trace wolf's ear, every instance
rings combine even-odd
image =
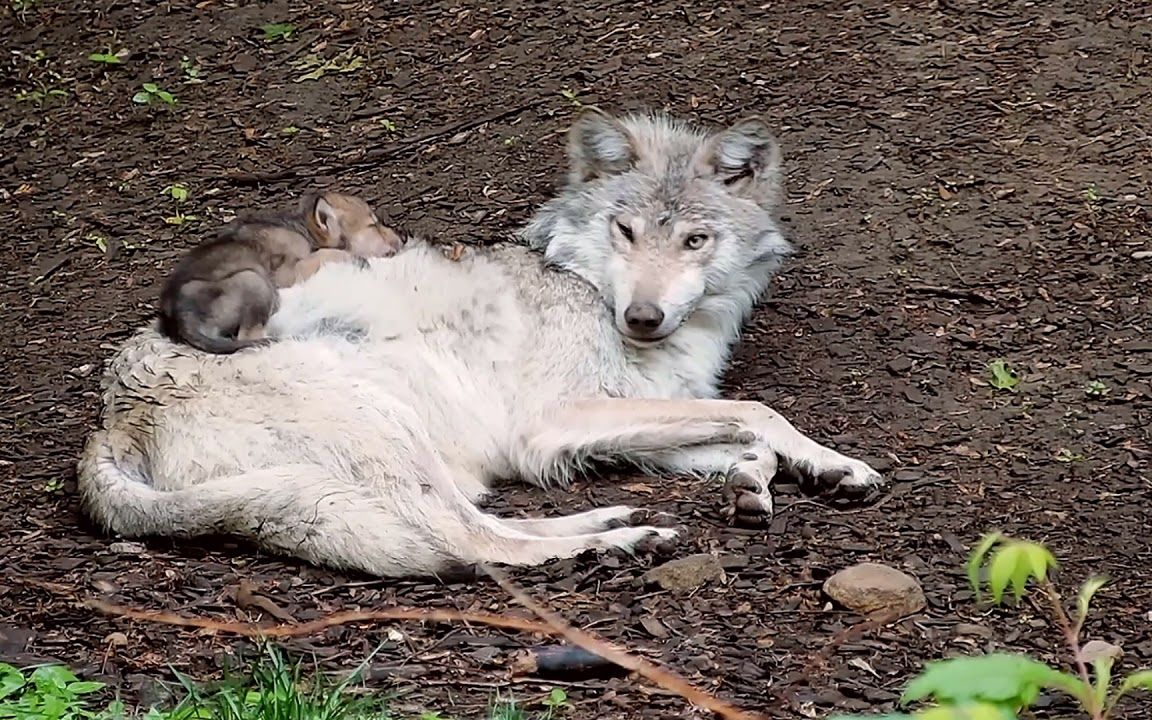
[[[617,119],[596,108],[587,108],[577,117],[568,134],[568,150],[570,165],[570,181],[574,183],[585,182],[599,177],[625,172],[633,166],[636,158],[633,138],[626,127]]]
[[[695,169],[699,175],[713,177],[728,186],[733,193],[745,197],[767,207],[775,204],[780,177],[780,153],[778,144],[765,122],[760,117],[749,117],[710,137],[699,151],[695,160]]]

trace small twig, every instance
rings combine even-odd
[[[995,299],[977,291],[965,288],[961,289],[944,286],[926,285],[911,285],[906,287],[907,292],[914,294],[931,295],[952,299],[965,300],[981,304],[996,304]]]
[[[852,639],[861,636],[865,633],[882,628],[908,615],[902,608],[874,614],[863,621],[850,626],[834,635],[822,649],[812,658],[822,664],[826,664],[831,657],[843,644]]]
[[[387,147],[370,149],[361,155],[318,168],[309,168],[307,174],[313,175],[343,171],[374,165],[416,148],[432,140],[472,129],[491,122],[495,122],[516,116],[525,111],[547,103],[552,98],[540,97],[523,104],[464,121],[446,124]],[[261,172],[235,171],[208,179],[224,180],[234,185],[244,186],[264,184],[273,184],[293,180],[306,174],[301,170],[290,168],[275,171]]]
[[[765,716],[748,713],[715,696],[697,688],[681,677],[648,661],[619,649],[589,633],[575,628],[558,615],[540,605],[523,590],[510,581],[503,572],[486,564],[480,564],[481,568],[498,584],[516,600],[547,623],[553,630],[571,643],[597,655],[635,673],[667,691],[674,693],[694,705],[711,711],[728,720],[760,720]]]
[[[411,621],[446,623],[472,623],[553,636],[560,634],[547,624],[527,619],[489,614],[437,609],[395,608],[377,611],[346,611],[304,623],[288,623],[266,626],[249,623],[236,623],[189,617],[169,612],[140,610],[117,605],[93,598],[81,600],[85,606],[113,616],[156,623],[205,629],[251,637],[295,637],[315,634],[333,627],[356,622]]]
[[[1093,720],[1103,720],[1104,716],[1093,692],[1093,684],[1086,664],[1083,659],[1079,639],[1079,630],[1069,617],[1058,592],[1050,580],[1045,579],[1041,584],[1041,588],[1051,604],[1057,624],[1063,634],[1065,640],[1073,654],[1078,673],[1085,687],[1087,708]]]

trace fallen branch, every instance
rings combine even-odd
[[[316,634],[331,627],[360,622],[401,621],[416,621],[442,623],[468,623],[554,636],[558,632],[546,624],[524,618],[439,609],[394,608],[376,611],[346,611],[308,622],[271,625],[220,621],[209,619],[188,617],[170,612],[140,610],[117,605],[93,598],[80,601],[86,606],[109,615],[148,622],[205,629],[251,637],[295,637]]]
[[[540,605],[523,590],[510,581],[504,573],[489,565],[480,565],[482,569],[498,584],[524,607],[530,610],[547,623],[555,634],[559,634],[571,643],[629,670],[658,686],[683,698],[695,706],[709,710],[728,720],[760,720],[763,716],[748,713],[713,695],[697,688],[681,677],[644,659],[621,650],[586,632],[573,627],[558,615]]]

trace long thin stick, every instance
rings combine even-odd
[[[142,610],[116,605],[92,597],[82,601],[86,606],[107,614],[130,619],[186,627],[200,628],[252,637],[294,637],[316,634],[331,627],[359,622],[402,621],[418,621],[442,623],[469,623],[555,636],[559,633],[547,624],[523,618],[439,609],[397,608],[375,611],[346,611],[304,623],[286,623],[268,626],[249,623],[228,622],[189,617],[170,612]]]
[[[717,697],[697,688],[681,677],[642,658],[623,651],[588,633],[572,626],[556,614],[540,605],[523,590],[517,586],[501,571],[493,567],[483,564],[479,565],[490,577],[523,606],[530,610],[547,623],[556,634],[560,634],[571,643],[606,659],[643,677],[658,686],[678,695],[694,705],[711,711],[728,720],[761,720],[762,716],[746,712]]]

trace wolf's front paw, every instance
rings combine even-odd
[[[767,523],[771,518],[773,511],[773,501],[770,488],[771,480],[777,469],[777,463],[774,453],[759,455],[755,453],[746,453],[742,460],[731,467],[727,474],[724,490],[726,505],[725,514],[733,523],[741,525],[758,526]]]
[[[860,499],[872,496],[885,485],[885,480],[881,474],[864,462],[830,451],[828,455],[810,466],[797,468],[802,489],[810,494],[833,494],[847,498]]]

